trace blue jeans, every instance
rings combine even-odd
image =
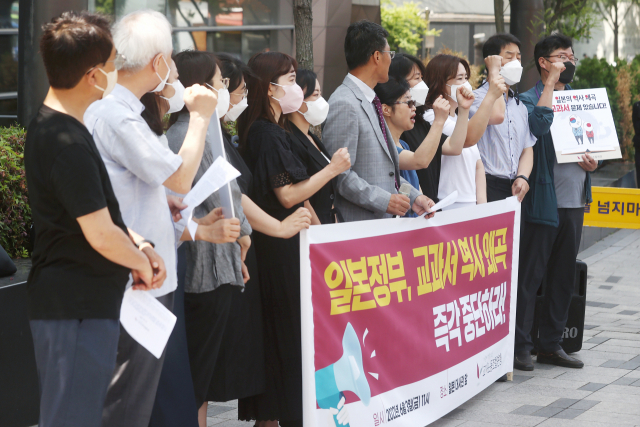
[[[108,388],[115,366],[118,340],[120,331],[118,319],[75,319],[73,320],[31,320],[30,325],[32,333],[40,388],[40,410],[39,427],[101,427],[103,406]]]

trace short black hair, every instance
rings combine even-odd
[[[516,44],[520,49],[522,48],[521,43],[519,39],[513,35],[508,33],[499,33],[492,36],[484,43],[482,52],[483,54],[483,58],[493,55],[499,55],[504,47],[510,44]]]
[[[395,103],[408,91],[410,90],[410,86],[405,78],[397,78],[393,76],[389,76],[389,80],[384,83],[379,83],[375,86],[374,90],[381,103],[391,106],[393,108]]]
[[[59,89],[73,89],[91,68],[101,64],[105,64],[111,55],[113,44],[109,26],[109,20],[105,15],[85,12],[65,12],[53,19],[42,27],[43,33],[40,43],[40,49],[50,86]]]
[[[406,79],[413,70],[414,66],[418,67],[422,77],[423,82],[426,74],[426,68],[422,62],[415,56],[404,53],[397,53],[392,60],[389,70],[389,76],[398,79]],[[415,117],[416,123],[424,122],[424,118],[425,106],[420,106],[416,108],[416,115]]]
[[[361,20],[350,25],[347,30],[344,45],[345,56],[349,70],[352,70],[367,63],[374,52],[384,50],[389,33],[380,25],[367,20]]]
[[[224,53],[216,53],[221,71],[222,78],[229,78],[229,86],[228,88],[229,92],[235,91],[240,85],[245,78],[245,85],[246,83],[246,76],[252,73],[250,68],[239,59],[230,54]]]
[[[317,77],[316,73],[310,70],[304,69],[298,69],[296,76],[296,82],[303,90],[305,99],[312,95],[315,90]]]
[[[539,62],[539,58],[544,58],[549,56],[554,50],[560,49],[573,48],[573,42],[571,38],[560,33],[556,33],[546,37],[541,40],[535,45],[534,54],[535,64],[540,74],[541,72],[541,68]]]

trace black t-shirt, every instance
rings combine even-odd
[[[441,167],[442,155],[442,147],[448,136],[442,133],[436,153],[427,168],[416,171],[419,179],[420,186],[424,195],[430,198],[435,202],[438,202],[438,191]],[[400,138],[407,143],[413,153],[417,150],[431,129],[431,125],[427,122],[422,120],[416,120],[415,126],[412,130],[404,132]]]
[[[123,295],[128,278],[129,270],[106,259],[93,249],[84,236],[76,218],[92,213],[107,207],[114,224],[126,231],[107,171],[92,137],[84,125],[74,118],[43,105],[29,126],[25,144],[25,169],[35,231],[35,240],[31,271],[27,282],[29,319],[73,319],[92,318],[118,319]]]

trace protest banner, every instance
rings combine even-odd
[[[587,152],[596,160],[614,159],[622,157],[617,135],[606,90],[604,88],[564,91],[554,91],[552,105],[554,113],[554,120],[550,129],[558,163],[580,162],[583,154]]]
[[[585,206],[584,226],[611,228],[640,229],[640,189],[621,188],[609,187],[592,187],[592,192],[593,202]]]
[[[487,387],[504,374],[512,371],[514,343],[520,225],[520,205],[513,196],[507,200],[439,213],[433,219],[413,218],[391,219],[313,226],[301,234],[301,270],[303,413],[305,427],[352,426],[423,426],[440,418]]]

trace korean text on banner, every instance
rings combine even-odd
[[[607,187],[592,187],[592,192],[593,202],[585,206],[584,226],[611,228],[640,229],[640,189],[619,188]]]
[[[414,219],[365,221],[312,227],[301,234],[301,281],[304,426],[331,427],[347,420],[351,427],[425,425],[438,419],[478,393],[504,374],[512,371],[520,220],[520,205],[514,197],[503,201],[440,213],[430,220]]]
[[[552,136],[558,163],[581,162],[583,154],[587,152],[596,160],[614,159],[622,157],[607,93],[605,88],[563,91],[554,91],[552,102],[554,117],[550,131]]]

